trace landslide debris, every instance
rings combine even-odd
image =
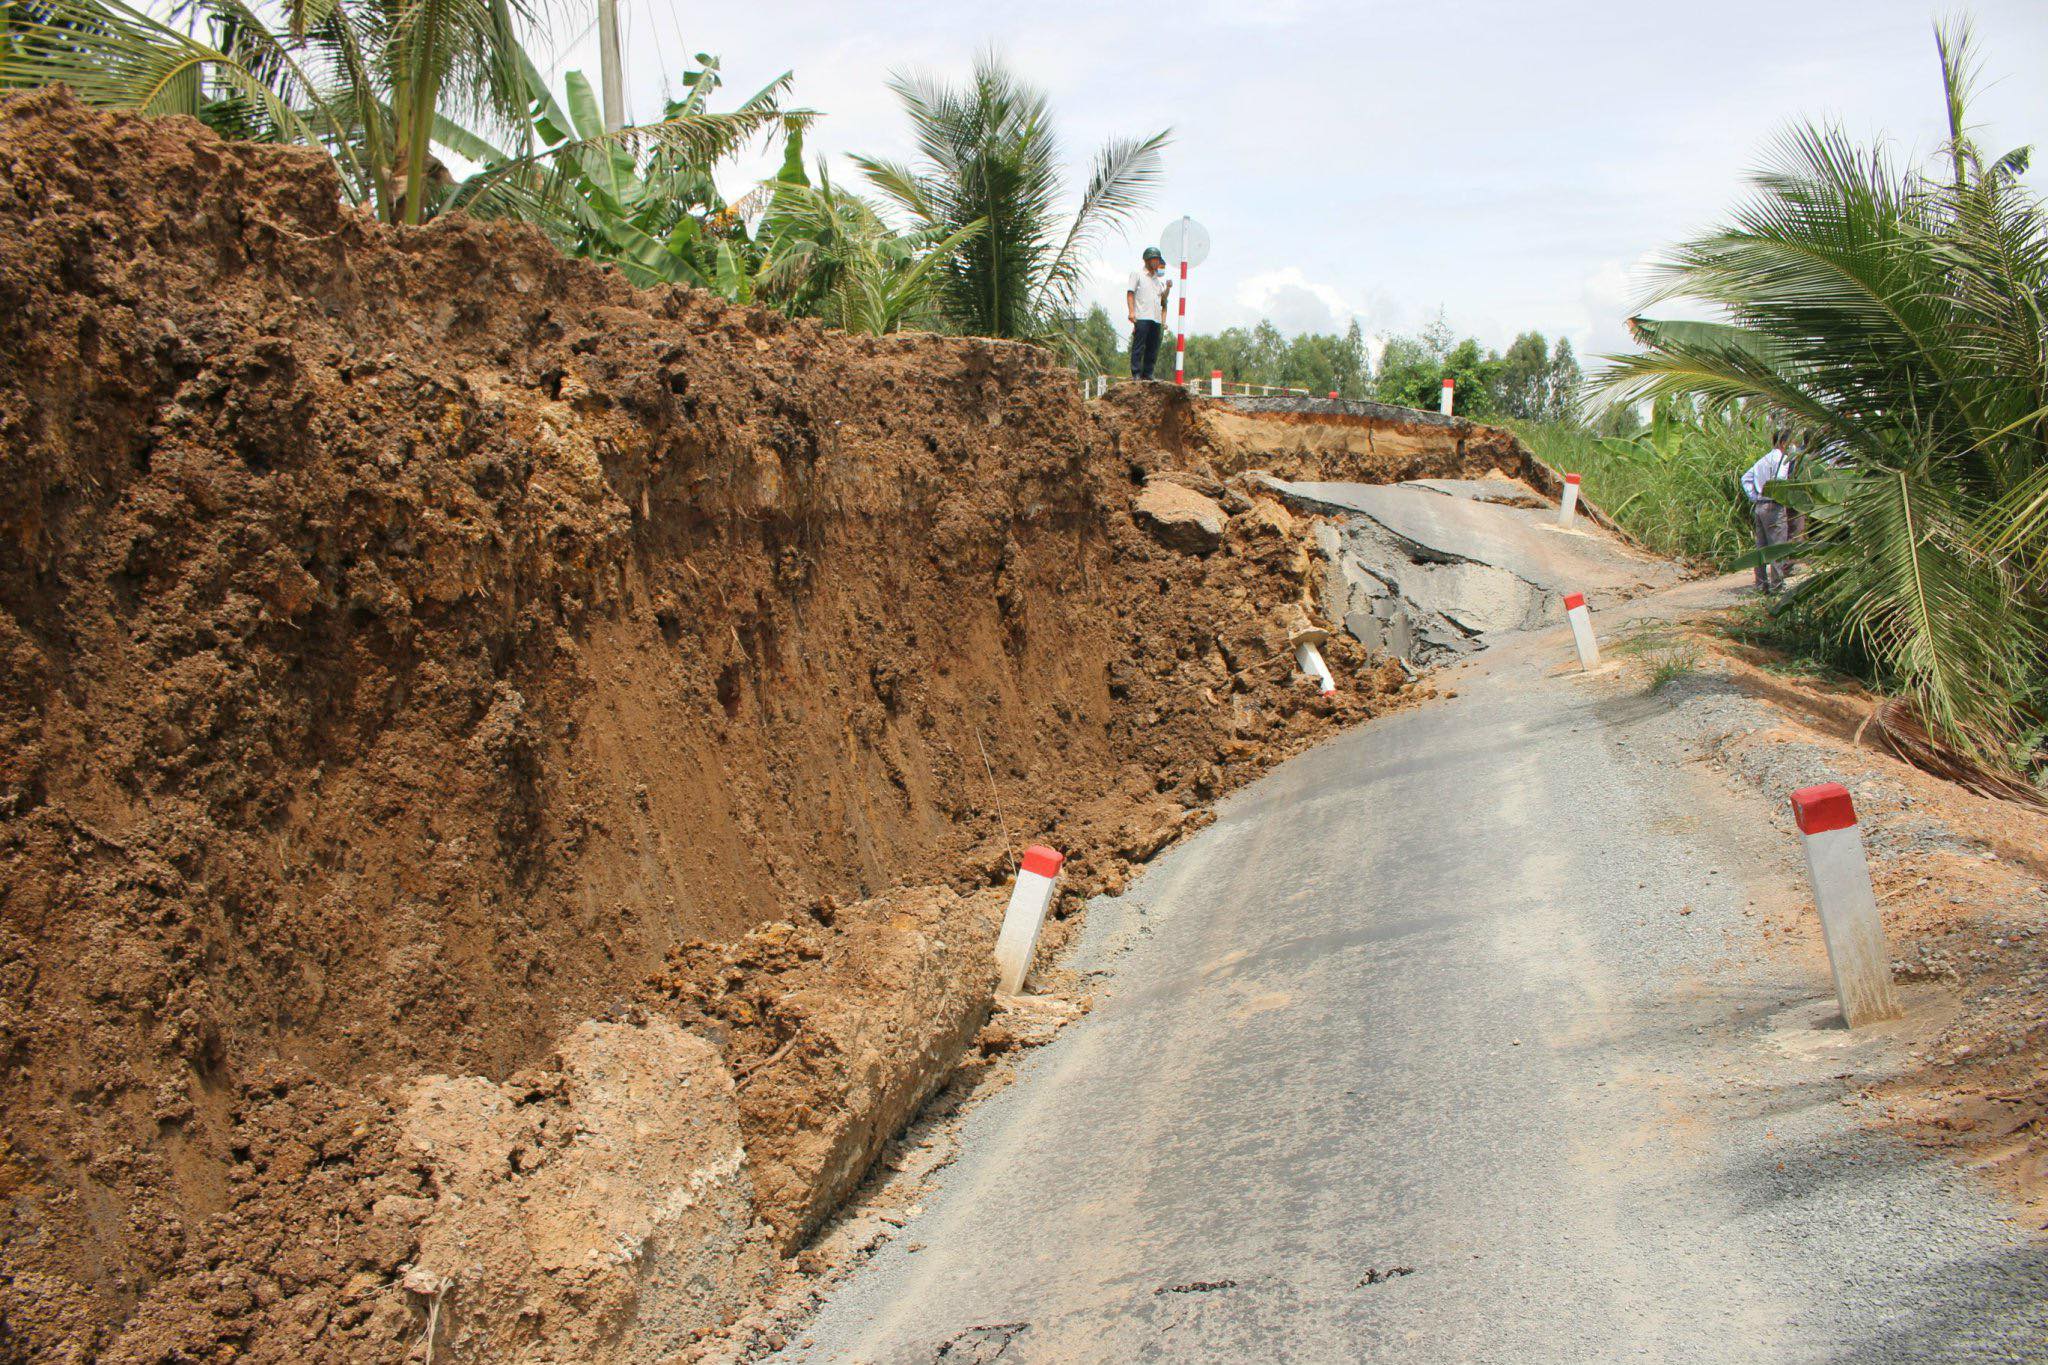
[[[402,231],[349,212],[319,154],[221,141],[188,120],[114,117],[46,91],[0,98],[0,1028],[1,1360],[661,1360],[749,1292],[772,1249],[791,1247],[957,1056],[986,1005],[988,907],[1027,837],[1063,847],[1075,896],[1116,886],[1220,793],[1337,726],[1399,701],[1402,673],[1332,640],[1339,697],[1316,699],[1267,624],[1277,606],[1312,601],[1317,560],[1301,523],[1244,491],[1208,555],[1162,546],[1131,515],[1148,475],[1181,468],[1220,484],[1247,464],[1176,391],[1084,405],[1071,373],[1022,345],[922,336],[855,338],[683,290],[637,291],[518,228],[453,219]],[[1448,445],[1417,460],[1453,471],[1479,457]]]
[[[1138,521],[1162,544],[1169,548],[1195,554],[1207,554],[1220,546],[1227,523],[1227,514],[1220,503],[1198,491],[1156,477],[1148,480],[1133,500],[1133,512]]]
[[[948,1077],[989,1014],[995,973],[992,956],[1005,894],[992,887],[968,896],[935,886],[885,894],[842,909],[828,902],[800,920],[769,922],[728,943],[692,941],[677,948],[653,985],[678,1005],[677,1016],[699,1035],[719,1041],[738,1080],[738,1110],[752,1168],[757,1205],[783,1254],[792,1254],[863,1177],[876,1154]]]

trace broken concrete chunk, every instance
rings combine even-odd
[[[1291,648],[1304,643],[1318,645],[1325,643],[1329,638],[1329,631],[1314,623],[1300,604],[1285,604],[1275,610],[1274,623],[1284,637],[1286,645]]]
[[[1175,482],[1153,477],[1135,497],[1133,507],[1135,517],[1161,544],[1184,553],[1207,554],[1220,544],[1227,520],[1224,510],[1214,499]]]
[[[1193,469],[1173,469],[1163,470],[1149,476],[1148,482],[1174,484],[1219,501],[1226,499],[1229,491],[1226,485],[1205,467]]]
[[[1270,535],[1285,539],[1292,538],[1296,530],[1295,518],[1283,505],[1270,499],[1259,499],[1240,519],[1240,528],[1249,536]]]
[[[546,1086],[501,1084],[480,1076],[423,1077],[408,1092],[403,1127],[440,1194],[419,1230],[418,1253],[404,1287],[437,1307],[436,1358],[455,1362],[656,1361],[673,1359],[703,1333],[731,1321],[762,1291],[774,1266],[766,1227],[757,1220],[734,1087],[716,1049],[663,1018],[634,1023],[584,1022],[561,1042],[557,1072]]]

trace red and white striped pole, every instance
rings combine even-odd
[[[1019,995],[1028,975],[1046,912],[1053,901],[1065,856],[1052,848],[1035,844],[1025,850],[994,950],[999,971],[999,992],[1005,995]]]
[[[1450,376],[1443,379],[1440,409],[1441,414],[1447,416],[1453,415],[1454,403],[1454,381]]]
[[[1565,597],[1564,602],[1578,657],[1583,670],[1590,672],[1599,666],[1599,652],[1590,622],[1590,615],[1583,594],[1571,593]]]
[[[1850,793],[1840,783],[1826,783],[1794,791],[1791,801],[1805,856],[1836,991],[1845,1022],[1850,1029],[1903,1014],[1893,992],[1888,948],[1870,877],[1867,860]]]
[[[1180,285],[1178,303],[1175,380],[1177,386],[1184,385],[1186,336],[1185,325],[1187,302],[1188,274],[1184,231],[1179,268]]]
[[[1564,485],[1561,501],[1559,524],[1568,526],[1573,519],[1580,492],[1581,476],[1577,474],[1565,474]]]

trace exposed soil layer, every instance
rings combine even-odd
[[[0,100],[0,1061],[7,1127],[0,1153],[0,1360],[662,1359],[750,1292],[771,1249],[795,1246],[965,1048],[987,1009],[989,923],[1015,847],[1042,838],[1067,850],[1073,893],[1109,888],[1195,822],[1210,799],[1326,732],[1400,700],[1403,675],[1340,638],[1327,650],[1343,688],[1325,700],[1295,676],[1275,615],[1321,580],[1306,523],[1229,479],[1256,463],[1296,476],[1455,474],[1526,467],[1512,439],[1475,428],[1382,466],[1372,450],[1297,451],[1159,386],[1084,405],[1073,375],[1022,345],[922,336],[855,338],[685,291],[637,291],[519,229],[460,220],[396,231],[349,212],[319,155],[220,142],[190,122],[106,116],[47,92]],[[1226,519],[1214,546],[1170,548],[1133,520],[1132,497],[1155,475],[1214,497]],[[644,1104],[688,1083],[702,1105]]]

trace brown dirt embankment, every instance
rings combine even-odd
[[[1069,851],[1075,893],[1116,885],[1227,788],[1400,691],[1399,673],[1332,642],[1344,689],[1334,706],[1297,685],[1272,613],[1313,593],[1310,542],[1287,512],[1220,483],[1219,449],[1177,393],[1084,406],[1072,375],[1021,345],[915,336],[857,339],[684,291],[639,292],[518,229],[459,221],[400,232],[347,212],[320,156],[221,142],[189,123],[104,116],[50,93],[0,99],[0,1069],[7,1124],[0,1156],[0,1360],[661,1359],[731,1315],[951,1062],[987,1008],[989,922],[1016,845],[1044,837]],[[1219,495],[1229,525],[1205,554],[1163,547],[1129,513],[1144,477],[1174,471]]]

